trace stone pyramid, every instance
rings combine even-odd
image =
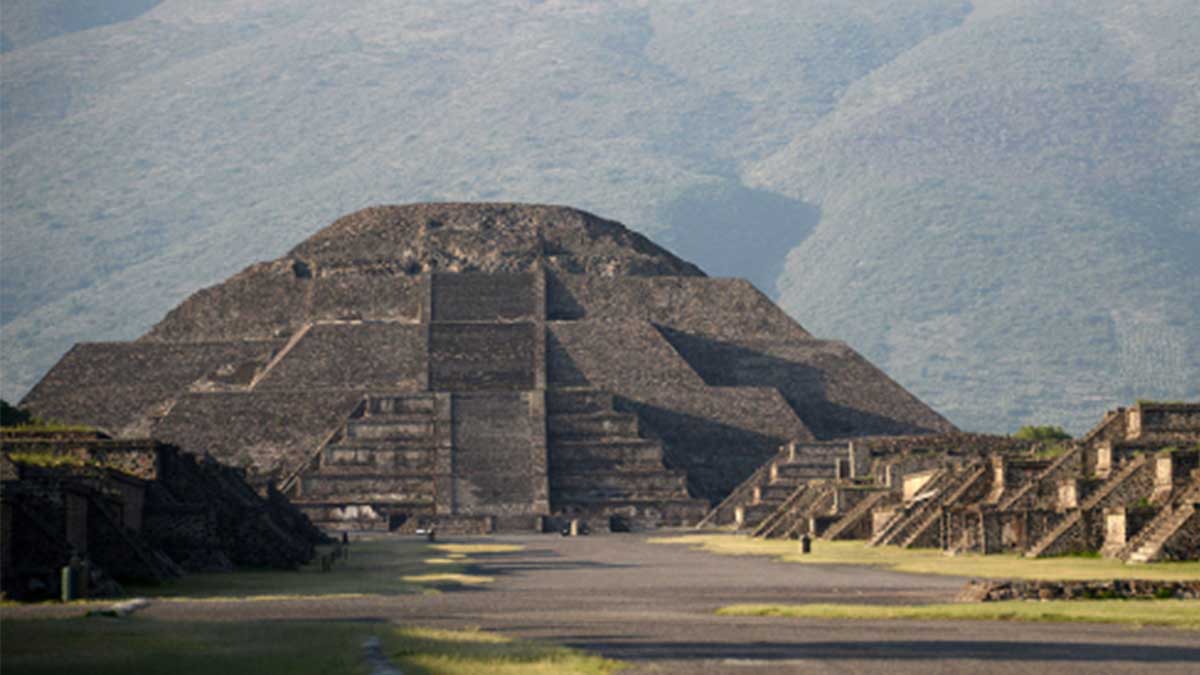
[[[116,436],[150,436],[246,469],[254,480],[272,483],[329,529],[409,529],[426,524],[469,531],[536,528],[549,517],[583,517],[614,528],[693,522],[786,442],[952,431],[951,424],[844,344],[814,338],[744,279],[715,279],[617,223],[566,207],[509,204],[419,204],[369,208],[341,218],[277,260],[256,264],[218,285],[196,292],[136,342],[76,344],[22,402],[42,418],[94,425]]]

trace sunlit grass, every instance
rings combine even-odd
[[[493,582],[494,578],[488,576],[453,573],[430,573],[426,574],[407,575],[402,577],[405,582],[417,584],[446,584],[469,585],[479,585]]]
[[[521,545],[511,544],[476,543],[468,544],[449,543],[445,544],[431,544],[429,548],[452,556],[459,555],[510,553],[522,551],[525,547]]]
[[[395,665],[407,674],[440,673],[455,675],[522,675],[526,674],[601,675],[619,670],[624,664],[568,648],[531,641],[514,640],[501,635],[480,631],[449,631],[407,627],[395,629],[384,638],[385,651]]]
[[[380,537],[354,541],[349,547],[349,558],[336,560],[330,572],[322,572],[318,559],[297,570],[241,570],[231,573],[188,574],[183,578],[159,585],[127,588],[130,594],[163,598],[188,598],[200,600],[259,599],[280,599],[310,597],[351,597],[367,595],[392,595],[425,592],[431,584],[474,585],[491,582],[491,578],[473,574],[467,553],[496,554],[519,551],[522,547],[505,544],[430,544],[417,537]],[[428,575],[430,564],[438,565],[439,575]],[[323,547],[321,552],[328,552],[332,547]],[[430,556],[431,552],[447,554]]]
[[[1099,558],[1063,557],[1028,559],[1016,554],[964,554],[949,556],[937,549],[904,549],[894,546],[870,547],[861,541],[813,541],[811,554],[800,555],[797,541],[760,539],[742,535],[714,534],[694,534],[650,539],[652,543],[686,545],[721,555],[753,555],[770,556],[789,563],[859,564],[880,566],[902,572],[983,578],[1069,580],[1133,579],[1175,581],[1200,579],[1200,561],[1155,563],[1139,565],[1129,565],[1116,560]]]
[[[716,610],[719,616],[760,616],[800,618],[845,619],[967,620],[1112,623],[1146,626],[1166,626],[1200,631],[1200,602],[1192,600],[1071,600],[1017,601],[923,605],[866,605],[844,604],[764,605],[733,605]]]

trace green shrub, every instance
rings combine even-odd
[[[1047,441],[1068,440],[1073,438],[1059,426],[1045,425],[1041,426],[1035,425],[1024,425],[1012,436],[1015,438],[1034,441]]]
[[[33,418],[30,413],[17,407],[11,405],[6,401],[0,398],[0,427],[8,427],[25,425],[30,423]]]

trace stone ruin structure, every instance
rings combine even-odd
[[[810,536],[827,540],[862,539],[871,544],[943,549],[949,552],[1021,552],[1030,557],[1096,552],[1128,562],[1200,559],[1200,403],[1142,403],[1107,413],[1099,425],[1078,440],[1051,446],[1007,437],[969,434],[866,438],[817,444],[794,442],[786,445],[706,516],[701,525],[727,525],[769,538]]]
[[[21,403],[40,418],[95,425],[118,437],[146,435],[248,470],[256,480],[272,483],[325,529],[403,530],[428,525],[469,532],[550,527],[556,518],[588,518],[593,529],[693,523],[789,439],[807,443],[867,435],[948,432],[954,427],[843,343],[816,339],[743,279],[714,279],[622,226],[570,208],[506,204],[422,204],[368,209],[343,217],[277,260],[256,264],[218,285],[196,293],[135,342],[76,344]]]
[[[0,435],[0,587],[7,599],[35,599],[59,596],[60,570],[74,560],[90,562],[94,594],[117,594],[120,582],[156,583],[190,572],[230,571],[234,566],[293,568],[309,561],[324,536],[287,500],[273,490],[262,496],[246,482],[244,472],[201,457],[181,453],[172,446],[145,439],[115,440],[96,433],[78,432],[15,431],[5,429]]]

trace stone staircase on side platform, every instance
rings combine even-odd
[[[1143,527],[1137,536],[1116,556],[1130,563],[1142,563],[1153,562],[1161,557],[1165,546],[1172,537],[1176,536],[1189,520],[1197,516],[1197,505],[1200,501],[1200,482],[1193,482],[1181,496],[1163,508],[1157,516]]]
[[[592,388],[556,388],[547,390],[547,435],[552,516],[601,521],[592,523],[593,528],[606,526],[612,529],[637,528],[662,522],[678,525],[698,522],[708,510],[707,502],[689,497],[685,471],[665,466],[662,444],[656,440],[641,437],[637,414],[617,411],[612,394]]]
[[[437,456],[438,411],[434,394],[422,393],[390,396],[368,396],[333,438],[321,447],[309,469],[300,473],[289,487],[289,496],[317,526],[329,530],[410,530],[431,523],[435,513],[435,479]]]
[[[1068,512],[1063,519],[1040,540],[1033,545],[1024,555],[1030,558],[1042,557],[1059,553],[1066,537],[1085,525],[1084,514],[1102,505],[1104,501],[1136,473],[1147,468],[1150,464],[1146,456],[1140,455],[1130,460],[1081,503],[1079,507]]]
[[[821,535],[821,539],[831,541],[854,538],[845,535],[859,527],[865,519],[870,519],[875,508],[881,506],[894,497],[894,493],[886,489],[879,489],[874,491],[845,512],[840,519],[833,524]]]

